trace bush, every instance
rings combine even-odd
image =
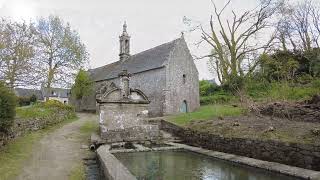
[[[21,106],[27,106],[31,104],[30,98],[28,97],[18,97],[18,105]]]
[[[33,95],[30,97],[30,102],[35,103],[37,100],[37,96],[35,94],[31,94]]]
[[[70,111],[74,111],[74,110],[73,106],[67,105],[62,103],[62,102],[55,100],[49,100],[45,102],[38,105],[51,109],[49,108],[64,110]]]
[[[200,92],[200,96],[207,96],[211,95],[217,91],[219,91],[221,88],[215,84],[211,83],[207,80],[201,80],[199,83]]]
[[[16,99],[15,95],[9,88],[4,85],[4,83],[0,82],[0,131],[5,132],[7,132],[7,129],[11,127],[13,124],[15,115]]]
[[[307,74],[303,74],[303,75],[297,77],[296,79],[296,83],[302,84],[305,85],[311,83],[313,81],[313,77],[311,75]]]
[[[226,81],[228,82],[224,83],[222,87],[225,91],[234,93],[238,91],[243,89],[245,85],[245,78],[238,76],[232,76]]]
[[[262,99],[266,97],[267,96],[270,89],[271,85],[269,82],[262,78],[260,79],[254,79],[250,78],[252,79],[247,79],[245,83],[245,91],[247,94],[249,96],[254,99]]]
[[[225,92],[222,91],[213,95],[208,96],[204,96],[200,97],[200,104],[203,105],[214,104],[219,103],[219,104],[223,103],[227,103],[234,99],[235,97]]]

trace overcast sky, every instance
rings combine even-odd
[[[40,16],[58,15],[71,24],[72,28],[78,31],[90,54],[90,65],[92,69],[118,60],[119,48],[119,35],[121,34],[123,22],[126,21],[128,25],[128,32],[131,37],[131,55],[153,47],[173,40],[181,36],[181,32],[189,29],[183,22],[183,16],[187,17],[204,24],[208,23],[213,7],[210,0],[0,0],[0,16],[5,17],[10,17],[16,20],[26,19],[24,20],[34,19]],[[197,47],[194,45],[200,38],[199,34],[195,32],[186,32],[185,37],[192,54],[199,55],[203,55],[211,50],[206,46]],[[240,11],[254,7],[257,0],[233,0],[230,8]],[[206,59],[195,61],[199,71],[200,79],[212,79],[213,75],[209,73],[206,63]],[[214,0],[218,7],[222,7],[226,0]]]

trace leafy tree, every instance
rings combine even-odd
[[[74,76],[76,71],[82,67],[88,60],[88,54],[86,50],[85,45],[82,43],[78,34],[76,31],[72,30],[69,24],[64,24],[60,18],[56,16],[50,16],[46,19],[43,18],[38,21],[36,27],[37,56],[37,59],[39,63],[38,67],[40,67],[38,74],[39,74],[45,84],[46,90],[50,91],[52,85],[56,83],[68,85],[72,80]],[[48,97],[45,99],[48,100]]]
[[[283,80],[289,81],[287,80],[293,80],[296,74],[296,72],[299,67],[299,63],[296,56],[292,53],[288,51],[278,51],[270,56],[266,54],[262,54],[260,57],[260,63],[261,67],[260,72],[270,81],[274,80],[278,81]]]
[[[6,132],[8,128],[10,128],[13,124],[15,115],[16,99],[15,95],[12,91],[12,90],[7,87],[3,82],[0,82],[0,131],[5,132]]]
[[[0,73],[1,79],[8,83],[9,87],[13,88],[17,86],[26,85],[34,85],[35,80],[34,73],[34,68],[32,64],[34,55],[33,32],[33,26],[25,23],[21,23],[8,21],[2,19],[0,22],[2,24],[2,28],[0,28],[1,41],[0,54]]]
[[[80,69],[77,75],[75,80],[75,84],[72,87],[71,92],[73,97],[77,99],[82,99],[82,97],[89,95],[93,89],[93,83],[90,78],[88,73],[82,69]]]

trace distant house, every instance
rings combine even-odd
[[[14,91],[17,97],[29,98],[33,95],[35,95],[36,96],[38,101],[44,101],[44,97],[41,90],[30,89],[20,88],[15,88]]]
[[[52,88],[49,90],[46,89],[48,88],[43,88],[41,89],[44,99],[48,96],[49,100],[56,100],[61,102],[65,104],[68,104],[69,102],[69,98],[71,94],[71,90],[70,89],[56,88]]]
[[[17,97],[20,97],[29,98],[33,95],[36,95],[38,101],[45,101],[46,96],[48,95],[50,101],[51,100],[57,100],[65,104],[68,104],[69,102],[70,93],[70,89],[56,88],[50,88],[52,89],[48,91],[46,88],[41,88],[41,90],[31,89],[19,88],[15,88],[14,90]]]

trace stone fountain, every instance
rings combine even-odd
[[[128,70],[124,70],[119,74],[120,82],[120,87],[117,87],[114,83],[104,84],[98,91],[96,96],[96,100],[99,106],[100,122],[100,135],[103,140],[108,143],[125,142],[155,141],[159,139],[160,133],[158,125],[153,125],[147,124],[145,120],[148,116],[148,106],[150,102],[147,97],[143,92],[138,89],[131,89],[129,85],[130,77],[131,75],[126,71]]]

